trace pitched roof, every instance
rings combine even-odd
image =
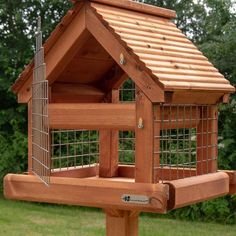
[[[171,20],[175,16],[175,12],[169,10],[125,0],[118,1],[106,0],[91,0],[89,6],[95,13],[100,21],[110,30],[112,34],[116,36],[121,44],[126,45],[130,52],[137,57],[140,62],[144,65],[147,71],[154,80],[161,84],[165,91],[182,90],[202,90],[221,91],[227,93],[233,92],[234,88],[193,44],[176,26]],[[68,12],[48,39],[45,44],[45,55],[48,52],[50,47],[53,47],[53,43],[57,40],[67,27],[80,9],[82,5],[77,3],[72,10]],[[18,92],[20,88],[29,77],[30,70],[32,74],[33,63],[30,63],[13,86],[13,91]]]

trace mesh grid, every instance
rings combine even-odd
[[[217,157],[217,114],[214,109],[214,106],[206,105],[202,106],[192,105],[170,105],[166,104],[160,106],[156,105],[154,112],[155,119],[154,120],[154,166],[156,178],[162,181],[167,180],[178,179],[215,172],[215,165]]]
[[[41,21],[39,17],[38,24],[38,31],[36,35],[36,50],[34,60],[34,66],[32,88],[32,143],[32,172],[40,178],[45,184],[49,184],[50,180],[50,171],[49,136],[48,113],[48,82],[45,78],[46,67],[44,61],[44,49],[42,46],[42,42]]]
[[[51,167],[52,171],[63,170],[67,170],[73,168],[89,167],[98,163],[99,155],[99,131],[75,130],[51,130]]]

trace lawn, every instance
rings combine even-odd
[[[45,236],[56,235],[70,236],[74,235],[79,236],[100,236],[105,235],[105,222],[104,215],[101,210],[78,207],[64,206],[30,203],[5,200],[0,196],[0,236],[6,236],[10,235],[15,236],[37,236],[41,235]],[[140,236],[191,236],[199,235],[200,236],[236,236],[236,225],[225,225],[209,223],[197,223],[152,217],[145,215],[140,217]]]

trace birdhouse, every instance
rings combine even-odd
[[[217,110],[218,104],[227,102],[230,93],[234,92],[234,88],[180,30],[174,25],[175,12],[170,10],[130,1],[93,0],[76,2],[61,21],[43,45],[40,24],[37,33],[35,57],[23,71],[11,89],[18,95],[18,102],[28,104],[28,174],[8,174],[5,178],[5,196],[11,199],[88,206],[103,208],[107,214],[107,235],[137,235],[137,217],[139,212],[163,213],[173,209],[236,192],[236,172],[217,170],[217,147],[218,139],[217,126],[218,114]],[[114,224],[120,225],[118,232]]]

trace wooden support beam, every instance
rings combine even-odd
[[[80,50],[91,35],[89,33],[86,29],[85,24],[85,11],[83,7],[77,14],[64,31],[63,33],[53,45],[50,49],[45,56],[46,70],[46,78],[49,82],[51,85],[65,69],[79,50]],[[18,103],[25,103],[29,101],[31,94],[31,86],[33,75],[32,70],[29,75],[27,80],[19,91],[18,94]]]
[[[229,178],[229,184],[230,182],[229,189],[229,194],[231,195],[236,194],[236,171],[232,170],[221,170],[218,172],[223,172],[227,174],[228,174]]]
[[[136,84],[146,95],[151,101],[156,102],[164,102],[164,88],[162,84],[158,82],[158,80],[153,78],[153,74],[152,76],[147,70],[144,63],[142,63],[136,55],[130,51],[128,47],[124,45],[120,39],[114,34],[113,30],[106,25],[101,17],[100,19],[99,16],[96,12],[92,10],[88,2],[88,6],[86,10],[86,26],[89,31],[113,58],[116,62],[129,77],[133,79]]]
[[[197,171],[198,175],[210,173],[213,173],[217,171],[217,161],[218,151],[217,147],[218,139],[217,141],[218,123],[218,111],[217,106],[204,106],[201,108],[200,115],[200,121],[197,127]]]
[[[92,2],[96,2],[98,3],[110,5],[112,6],[134,11],[159,16],[169,18],[171,19],[176,17],[176,15],[175,11],[159,7],[153,6],[147,4],[135,2],[133,1],[121,0],[117,1],[111,0],[92,0]]]
[[[49,104],[48,108],[49,110],[49,124],[50,128],[57,129],[77,129],[100,130],[104,129],[123,130],[133,130],[135,126],[135,104],[109,104],[101,103],[87,104],[59,103],[57,104]]]
[[[98,167],[96,166],[86,166],[80,167],[78,166],[77,168],[71,167],[73,168],[66,168],[54,169],[54,170],[51,174],[52,177],[57,177],[74,178],[84,178],[93,177],[97,175],[98,173]]]
[[[125,211],[109,209],[105,209],[106,217],[106,236],[138,236],[138,222],[139,212],[135,211]]]
[[[178,208],[193,204],[199,202],[212,199],[218,197],[226,195],[229,193],[229,176],[225,173],[220,172],[204,175],[183,179],[178,180],[174,180],[166,183],[170,186],[170,199],[168,205],[169,210]]]
[[[128,77],[125,73],[120,67],[119,65],[115,64],[115,65],[111,67],[109,71],[97,82],[96,87],[100,87],[99,88],[107,93],[111,92],[114,89],[119,89],[123,83],[124,82],[128,79]]]
[[[97,103],[102,102],[105,96],[104,92],[101,90],[92,86],[80,84],[70,83],[54,83],[52,86],[51,103]]]
[[[166,212],[168,193],[168,186],[161,184],[150,184],[132,183],[111,181],[107,180],[71,178],[55,177],[50,177],[50,187],[48,187],[35,176],[31,175],[24,175],[8,174],[4,179],[4,196],[9,199],[31,201],[63,204],[87,206],[93,207],[118,209],[128,211],[161,212]],[[139,195],[146,196],[151,200],[146,204],[131,203],[123,201],[121,197],[125,194],[132,195]]]
[[[100,141],[99,146],[100,155],[99,158],[99,176],[102,177],[108,177],[108,178],[117,176],[118,172],[119,152],[118,154],[119,138],[119,131],[115,130],[100,130],[99,137]],[[118,103],[119,101],[119,90],[112,90],[111,95],[111,102],[114,103]]]
[[[154,137],[153,118],[153,104],[139,88],[136,88],[136,115],[135,138],[135,181],[143,183],[154,183],[154,171],[153,164],[154,166],[153,157],[154,149],[153,144]]]
[[[176,168],[172,167],[171,169],[167,167],[163,167],[163,168],[159,170],[156,172],[155,173],[154,179],[160,179],[168,181],[173,180],[181,179],[183,178],[192,177],[197,175],[196,169],[194,168],[183,168],[185,169]],[[118,170],[118,177],[133,178],[135,177],[135,166],[125,165],[119,165]]]

